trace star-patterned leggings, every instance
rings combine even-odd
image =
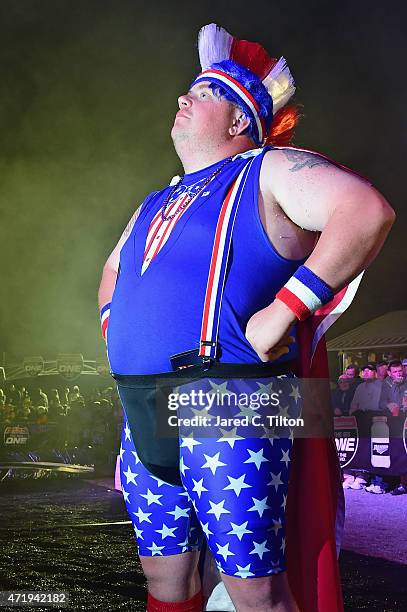
[[[123,426],[120,455],[122,488],[128,512],[134,527],[140,556],[171,555],[199,549],[205,536],[220,571],[229,575],[243,578],[260,577],[285,571],[285,514],[292,438],[180,438],[180,468],[183,486],[169,484],[152,475],[139,460],[126,419]]]

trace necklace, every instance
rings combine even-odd
[[[170,192],[167,196],[161,209],[161,215],[162,221],[166,221],[171,220],[189,205],[192,200],[198,197],[201,193],[212,180],[216,176],[220,173],[223,168],[230,162],[232,161],[232,157],[228,157],[224,162],[213,171],[210,176],[206,178],[202,185],[196,193],[192,196],[187,196],[185,200],[181,203],[173,214],[166,216],[165,212],[169,204],[171,198],[184,179],[182,176],[177,183],[173,187]]]

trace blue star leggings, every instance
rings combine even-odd
[[[180,468],[183,486],[169,484],[152,475],[139,460],[126,419],[123,426],[121,446],[121,482],[126,505],[136,536],[139,555],[144,556],[171,555],[200,549],[205,536],[220,571],[228,575],[244,578],[259,577],[286,571],[285,552],[285,509],[288,484],[292,437],[261,438],[219,437],[204,438],[180,437]]]

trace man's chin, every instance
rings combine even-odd
[[[175,145],[180,142],[183,142],[188,139],[188,133],[184,130],[179,129],[179,127],[174,124],[174,125],[171,130],[171,137],[173,141],[174,145]]]

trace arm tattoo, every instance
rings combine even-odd
[[[141,207],[139,207],[135,212],[130,220],[123,233],[123,238],[127,238],[131,231],[138,216],[140,212]]]
[[[312,168],[316,166],[324,166],[335,165],[327,159],[316,154],[310,153],[304,151],[300,151],[287,149],[281,149],[284,154],[288,160],[294,164],[289,170],[292,172],[300,171],[304,168]]]

